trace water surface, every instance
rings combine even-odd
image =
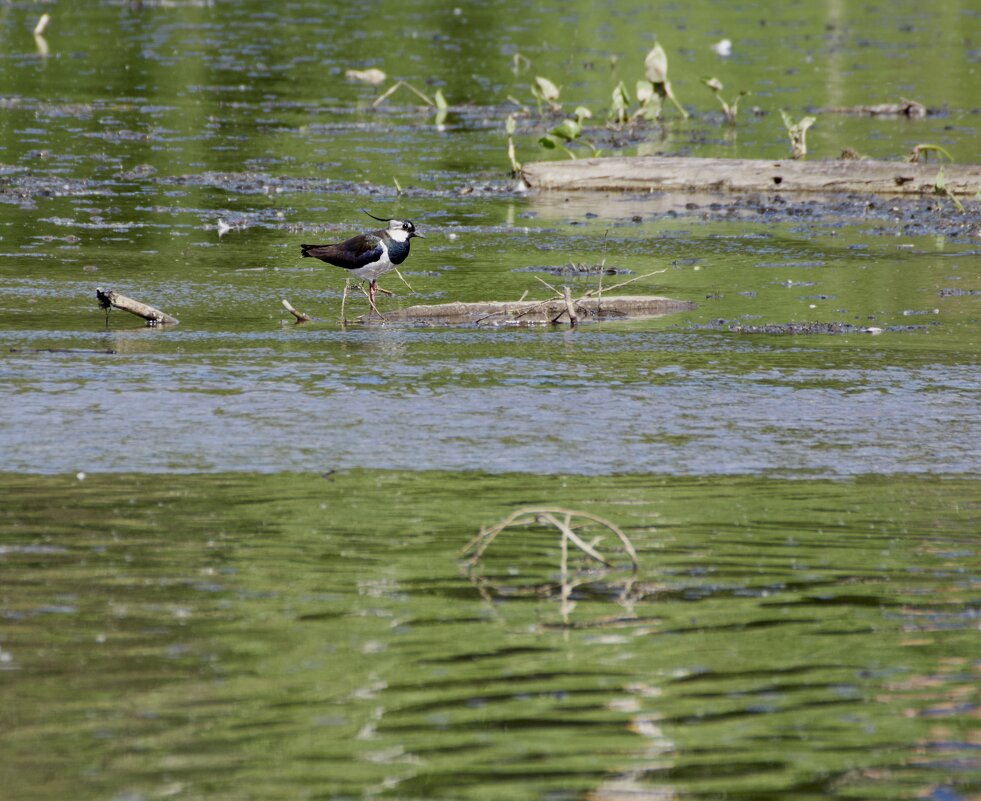
[[[978,482],[951,478],[859,478],[836,482],[650,477],[590,478],[355,470],[321,477],[297,474],[172,476],[120,475],[37,479],[7,474],[0,523],[3,639],[0,692],[5,718],[0,762],[6,790],[18,798],[342,798],[372,794],[400,798],[720,798],[966,798],[976,791]],[[457,554],[481,524],[492,524],[517,505],[544,503],[579,506],[618,521],[639,551],[639,572],[596,573],[572,595],[575,606],[565,619],[546,593],[557,579],[558,541],[544,530],[502,535],[488,550],[484,587],[470,582]]]

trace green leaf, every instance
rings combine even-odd
[[[654,97],[655,93],[654,85],[649,80],[641,79],[636,82],[635,96],[636,95],[638,101],[642,106],[645,105]]]
[[[656,43],[645,59],[645,74],[649,81],[654,84],[659,84],[667,81],[667,76],[668,66],[666,54],[660,44]]]
[[[557,145],[554,139],[550,135],[546,135],[541,137],[538,141],[541,146],[547,149],[555,149]]]
[[[436,107],[439,111],[444,112],[448,110],[449,106],[443,94],[441,89],[437,89],[433,97]]]
[[[535,77],[535,83],[542,98],[548,102],[552,102],[558,100],[560,93],[560,89],[548,79],[540,76]]]
[[[582,126],[575,120],[569,119],[565,119],[558,125],[552,129],[548,134],[566,141],[573,141],[581,134]]]

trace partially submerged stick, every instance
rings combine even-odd
[[[578,318],[573,300],[571,294],[570,286],[563,286],[563,298],[570,323],[570,327],[575,327],[578,322]]]
[[[148,326],[167,325],[177,325],[179,320],[153,307],[120,294],[112,290],[105,290],[97,288],[96,293],[100,306],[108,312],[112,307],[129,312],[144,319]]]
[[[308,315],[295,309],[287,299],[283,298],[281,302],[285,309],[295,317],[298,324],[313,319]]]

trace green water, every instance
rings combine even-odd
[[[783,159],[788,148],[778,109],[819,116],[808,137],[811,158],[834,158],[843,148],[898,161],[918,143],[941,144],[960,162],[979,161],[978,10],[975,3],[617,3],[477,4],[7,3],[0,7],[0,651],[0,797],[15,799],[624,799],[969,799],[981,792],[977,734],[980,441],[978,200],[921,199],[531,194],[515,190],[506,156],[505,118],[516,112],[518,159],[544,158],[530,82],[541,74],[561,85],[564,110],[586,103],[597,120],[590,133],[608,151]],[[570,262],[616,267],[603,285],[657,272],[625,289],[695,301],[695,311],[648,320],[540,330],[339,326],[341,271],[298,258],[300,242],[337,240],[373,226],[358,209],[412,218],[424,235],[403,267],[412,289],[387,276],[381,306],[546,296],[536,276],[585,291],[598,281],[543,272]],[[474,580],[458,553],[481,528],[530,503],[592,511],[622,526],[640,554],[638,573],[592,571],[561,609],[558,540],[543,528],[499,537]],[[602,123],[616,81],[634,84],[655,38],[666,48],[674,90],[693,117],[611,132]],[[109,287],[173,313],[181,324],[157,331],[95,304],[95,287]],[[917,99],[935,112],[921,121],[821,113],[820,108]],[[709,75],[750,93],[732,130],[698,78]],[[397,78],[450,101],[444,122],[403,92],[376,108],[371,102]],[[851,325],[844,334],[735,333],[733,326]],[[381,88],[345,81],[346,68],[386,70]],[[296,327],[279,303],[285,297],[318,320]],[[42,10],[52,18],[41,42],[30,34]],[[728,59],[708,47],[725,37],[734,43]]]
[[[3,781],[10,798],[340,798],[379,793],[396,798],[621,797],[617,792],[655,798],[913,798],[946,785],[954,798],[975,790],[976,634],[978,483],[956,478],[863,478],[844,482],[652,477],[571,478],[457,473],[350,471],[322,477],[285,473],[153,478],[127,475],[44,479],[5,476],[0,581],[3,610]],[[577,592],[565,625],[557,603],[538,596],[480,595],[456,556],[480,525],[494,523],[518,502],[581,505],[620,523],[639,551],[639,573],[599,575]],[[532,590],[556,579],[558,547],[545,531],[501,536],[488,550],[490,584]],[[618,588],[632,580],[626,601]]]

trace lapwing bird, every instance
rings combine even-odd
[[[386,219],[377,217],[362,209],[368,216],[388,224],[387,228],[358,235],[336,244],[311,245],[301,244],[302,257],[313,257],[347,270],[350,277],[369,282],[368,300],[372,311],[381,316],[375,303],[375,294],[378,277],[388,272],[403,262],[409,255],[411,237],[425,238],[415,230],[414,224],[408,220]],[[344,297],[345,301],[348,289],[346,283]],[[342,317],[344,304],[342,300]]]

